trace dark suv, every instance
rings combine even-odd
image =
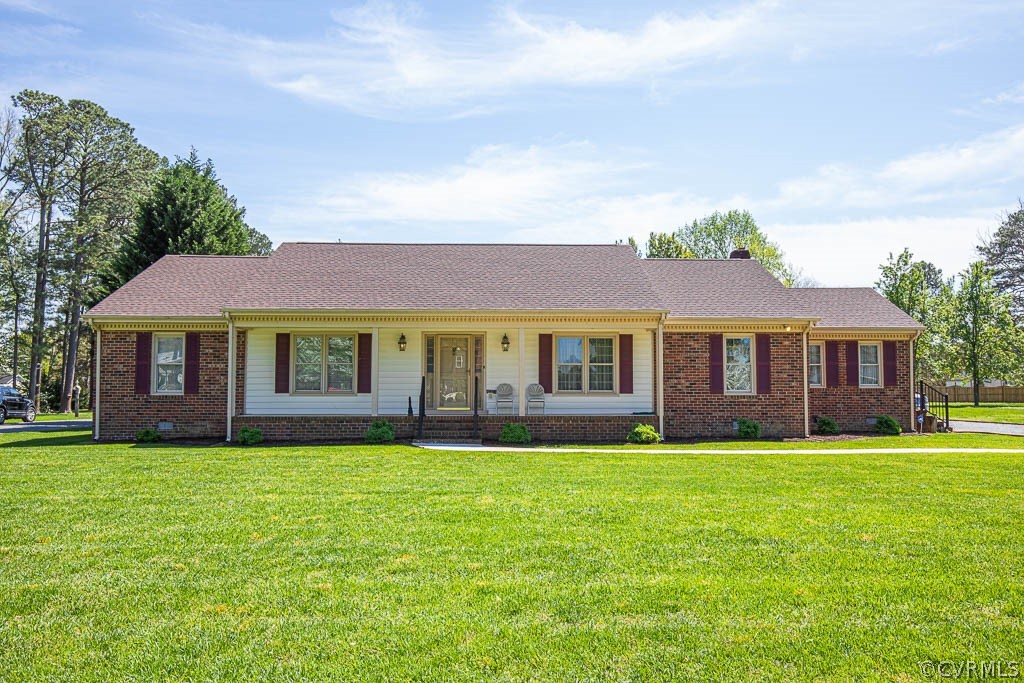
[[[0,405],[0,424],[4,423],[8,418],[20,418],[25,422],[33,422],[36,417],[36,411],[32,402],[15,389],[10,387],[0,387],[0,399],[2,399],[2,405]]]

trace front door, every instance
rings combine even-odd
[[[473,365],[471,338],[467,336],[442,336],[438,336],[437,353],[438,376],[436,385],[438,393],[436,404],[440,410],[466,410],[470,408],[471,380]]]

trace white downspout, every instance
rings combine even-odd
[[[809,335],[810,323],[802,334],[803,346],[802,352],[803,358],[803,387],[804,409],[804,438],[809,437],[810,433],[809,394],[809,362],[808,355]]]
[[[656,369],[657,381],[657,410],[659,426],[659,433],[665,438],[664,399],[664,341],[663,337],[664,319],[664,314],[659,321],[657,331],[657,350]]]
[[[236,351],[234,322],[231,318],[229,313],[224,313],[228,321],[228,370],[227,374],[228,380],[227,393],[226,420],[226,442],[232,442],[232,420],[234,411],[235,399],[236,373]]]
[[[98,441],[100,437],[100,382],[101,350],[101,331],[98,327],[96,330],[96,346],[95,350],[96,356],[95,368],[94,389],[93,422],[93,440]]]
[[[918,426],[916,410],[917,409],[916,402],[915,377],[915,360],[914,351],[915,339],[913,338],[909,341],[910,364],[910,369],[909,373],[910,379],[910,399],[911,431],[918,431]],[[923,396],[922,398],[922,408],[923,406]]]

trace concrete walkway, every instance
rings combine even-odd
[[[1024,437],[1024,424],[1002,423],[959,420],[954,420],[950,419],[950,424],[954,432],[965,432],[995,434],[1003,435],[1018,436]]]
[[[626,448],[620,449],[575,447],[577,448],[484,446],[461,444],[421,444],[417,446],[429,450],[460,451],[546,453],[587,453],[610,454],[614,453],[637,454],[684,454],[691,455],[712,454],[771,455],[794,454],[830,455],[853,454],[888,454],[965,453],[1019,454],[1024,455],[1024,445],[1020,448],[866,448],[762,449],[738,449]]]
[[[40,421],[29,423],[24,423],[18,418],[10,418],[4,424],[0,425],[0,434],[6,433],[27,432],[54,432],[85,429],[91,429],[92,423],[90,419]]]

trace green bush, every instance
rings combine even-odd
[[[874,426],[874,432],[885,435],[899,435],[902,431],[901,427],[895,419],[890,416],[884,415],[876,416],[876,422]]]
[[[243,426],[239,431],[237,440],[239,444],[246,445],[253,445],[261,443],[264,439],[262,430],[255,428],[251,428],[247,426]]]
[[[499,435],[499,442],[503,443],[518,444],[527,444],[532,441],[532,437],[526,425],[518,423],[513,423],[509,422],[504,424]]]
[[[739,418],[737,421],[737,436],[742,439],[756,439],[760,437],[761,433],[761,426],[759,422],[754,420],[750,420],[745,418]]]
[[[375,420],[368,429],[365,435],[365,442],[369,444],[381,444],[393,442],[395,439],[395,431],[393,425],[387,420]]]
[[[626,438],[628,442],[640,444],[646,444],[659,443],[663,439],[654,427],[648,424],[638,423],[632,429]]]
[[[817,432],[822,435],[835,435],[841,433],[837,423],[833,418],[827,417],[821,417],[817,419],[816,427],[817,425]]]
[[[154,443],[161,440],[161,435],[156,429],[150,428],[145,428],[136,432],[136,441],[140,443]]]

